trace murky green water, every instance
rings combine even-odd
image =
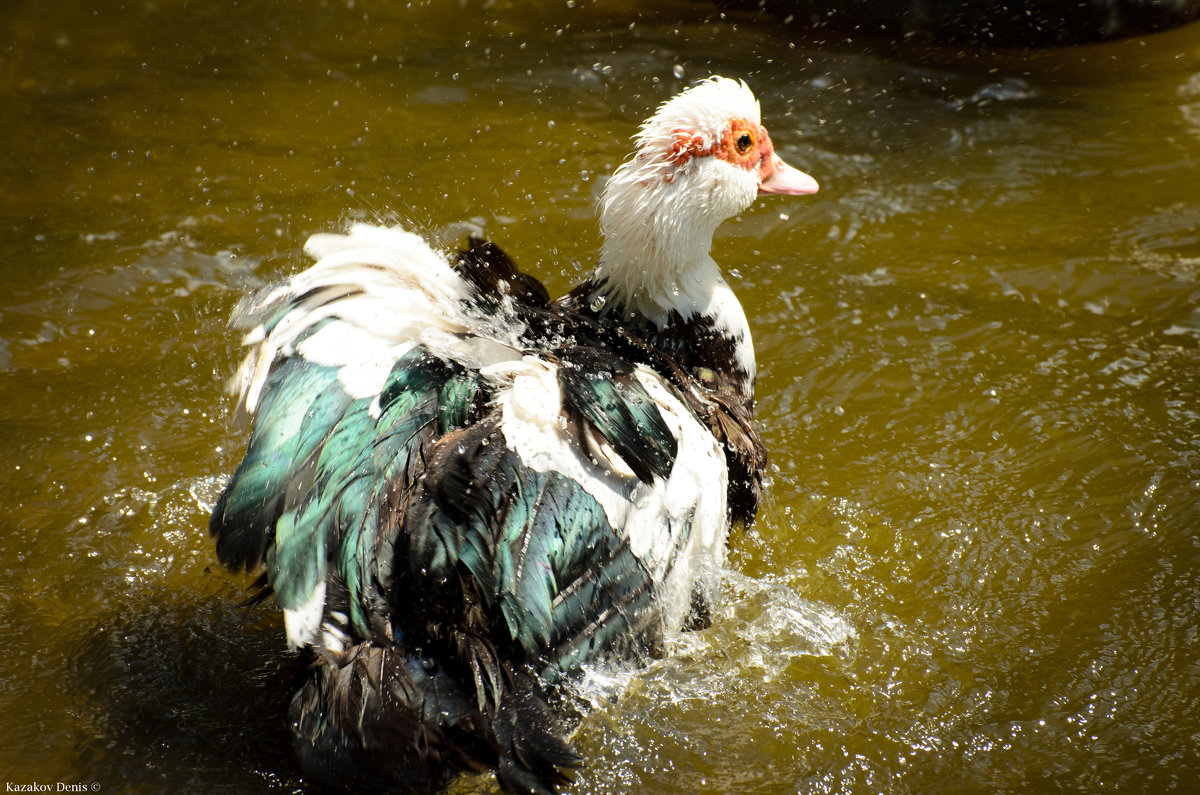
[[[721,230],[714,255],[730,268],[757,337],[761,418],[774,464],[769,504],[757,527],[735,535],[726,599],[711,629],[683,637],[674,655],[640,672],[593,671],[581,688],[599,704],[575,737],[590,759],[574,786],[577,793],[1191,791],[1200,781],[1200,26],[1101,47],[1037,53],[897,49],[861,41],[823,41],[743,16],[717,21],[704,3],[665,3],[650,15],[626,3],[448,3],[411,8],[367,2],[49,3],[30,0],[0,7],[0,270],[6,295],[0,305],[0,489],[0,780],[16,783],[97,783],[104,792],[238,792],[301,787],[282,716],[292,665],[274,609],[239,609],[247,581],[218,569],[206,531],[207,510],[245,443],[221,391],[237,356],[224,320],[241,293],[302,264],[297,252],[307,235],[358,217],[400,219],[448,242],[477,226],[559,289],[598,248],[592,213],[601,179],[625,156],[633,129],[655,103],[710,72],[748,79],[779,149],[823,184],[817,197],[765,201]],[[480,777],[456,782],[459,793],[495,787]]]

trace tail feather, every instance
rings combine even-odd
[[[461,680],[452,659],[448,665],[393,644],[364,642],[342,653],[321,652],[301,674],[302,680],[292,700],[289,713],[295,747],[306,776],[320,786],[350,791],[394,788],[398,781],[415,790],[438,788],[458,772],[497,769],[502,787],[513,793],[552,793],[570,780],[565,771],[578,766],[581,759],[560,736],[556,718],[542,696],[535,676],[525,671],[505,671],[503,690],[497,701],[481,710],[474,697],[475,684]]]
[[[505,696],[491,727],[503,752],[496,768],[498,779],[503,787],[510,792],[537,795],[554,795],[558,788],[571,782],[564,771],[577,768],[583,758],[561,738],[556,729],[556,721],[544,699],[539,695],[537,682],[528,674],[521,673],[514,677],[513,687]]]

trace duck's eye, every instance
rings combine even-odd
[[[747,132],[741,135],[737,140],[735,145],[739,154],[744,154],[748,152],[753,144],[753,140],[750,134]]]

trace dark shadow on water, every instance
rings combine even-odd
[[[85,642],[74,664],[75,685],[84,698],[78,722],[92,738],[76,749],[78,771],[108,791],[185,792],[299,791],[303,788],[287,729],[285,709],[297,658],[287,652],[273,610],[240,608],[228,595],[195,596],[160,592],[145,594],[134,609],[130,602],[98,627]]]

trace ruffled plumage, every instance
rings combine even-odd
[[[455,771],[493,769],[510,792],[553,792],[579,759],[564,741],[546,690],[589,659],[654,653],[712,599],[730,521],[754,519],[766,455],[753,421],[754,358],[745,316],[707,253],[716,224],[754,199],[756,174],[711,152],[671,171],[654,152],[666,128],[688,123],[698,141],[727,141],[730,121],[758,117],[758,107],[745,85],[714,78],[665,104],[639,135],[640,153],[620,170],[602,208],[607,246],[593,277],[557,301],[493,244],[474,239],[456,256],[443,255],[406,230],[358,224],[342,235],[315,235],[306,246],[316,265],[244,301],[234,316],[249,352],[231,386],[254,421],[247,452],[214,509],[210,527],[221,562],[234,569],[265,570],[263,584],[283,608],[288,641],[305,655],[290,709],[296,748],[307,775],[328,787],[436,787]],[[649,278],[613,260],[640,240],[637,262]],[[628,196],[642,159],[650,190],[636,201]],[[640,213],[647,230],[614,232]],[[722,200],[695,196],[701,185],[718,186]],[[684,214],[669,236],[660,215]],[[690,279],[682,295],[671,282]]]

